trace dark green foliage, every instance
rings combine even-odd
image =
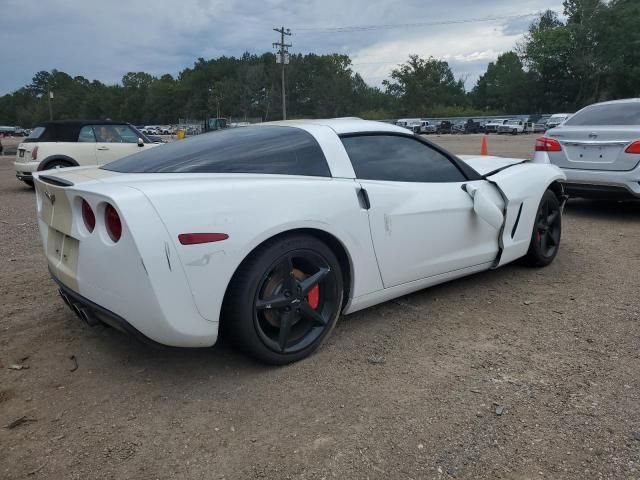
[[[65,73],[56,71],[36,73],[31,84],[13,93],[0,98],[0,124],[17,124],[28,127],[49,118],[47,98],[49,90],[54,91],[53,109],[55,119],[75,118],[120,119],[136,124],[175,124],[180,118],[201,119],[218,116],[240,118],[260,118],[264,120],[277,120],[281,118],[280,68],[272,54],[256,55],[245,53],[241,58],[225,57],[208,60],[199,58],[192,67],[184,70],[174,79],[170,74],[156,78],[144,72],[129,72],[122,78],[121,85],[107,85],[80,77],[72,78]],[[291,55],[291,63],[287,67],[288,115],[294,118],[358,115],[362,112],[381,118],[390,117],[394,104],[393,100],[378,89],[368,86],[359,75],[352,71],[350,57],[342,55],[298,55]]]

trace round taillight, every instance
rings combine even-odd
[[[122,227],[120,218],[118,213],[115,208],[111,204],[107,204],[105,208],[105,219],[106,229],[109,236],[114,243],[119,241],[121,237],[122,231]]]
[[[95,215],[91,207],[86,200],[82,199],[82,217],[86,228],[90,233],[94,231],[95,225],[96,220]]]

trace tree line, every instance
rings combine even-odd
[[[367,85],[361,76],[353,71],[351,59],[346,55],[292,54],[287,69],[287,111],[290,118],[357,116],[376,119],[399,117],[570,112],[595,101],[640,96],[640,30],[635,25],[640,17],[640,2],[633,0],[564,0],[564,17],[550,10],[542,14],[530,25],[527,33],[512,51],[501,54],[479,78],[470,92],[465,90],[464,79],[456,78],[446,61],[414,55],[391,72],[380,88]],[[240,57],[199,58],[192,67],[184,69],[175,77],[168,74],[157,77],[144,72],[131,72],[124,75],[120,84],[112,85],[55,70],[37,72],[30,84],[0,98],[0,123],[28,127],[49,118],[48,91],[54,91],[53,108],[55,118],[119,119],[138,124],[174,124],[181,118],[203,119],[209,117],[259,118],[264,121],[281,119],[280,67],[271,53],[259,55],[246,53]]]

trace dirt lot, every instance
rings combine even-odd
[[[514,265],[439,286],[343,318],[325,346],[309,360],[278,369],[253,363],[224,344],[201,350],[153,349],[108,328],[84,326],[63,304],[47,274],[35,224],[33,193],[13,178],[10,156],[0,159],[0,427],[24,416],[27,422],[12,428],[0,428],[0,478],[127,478],[148,479],[191,478],[347,479],[356,478],[508,478],[640,478],[640,205],[571,201],[566,211],[562,249],[553,265],[539,271]],[[490,152],[513,156],[529,156],[534,137],[490,137]],[[478,136],[430,138],[458,153],[478,153]]]

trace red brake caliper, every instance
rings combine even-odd
[[[317,309],[317,308],[319,304],[319,286],[317,283],[308,293],[307,297],[307,301],[309,305],[310,305],[312,309]]]

